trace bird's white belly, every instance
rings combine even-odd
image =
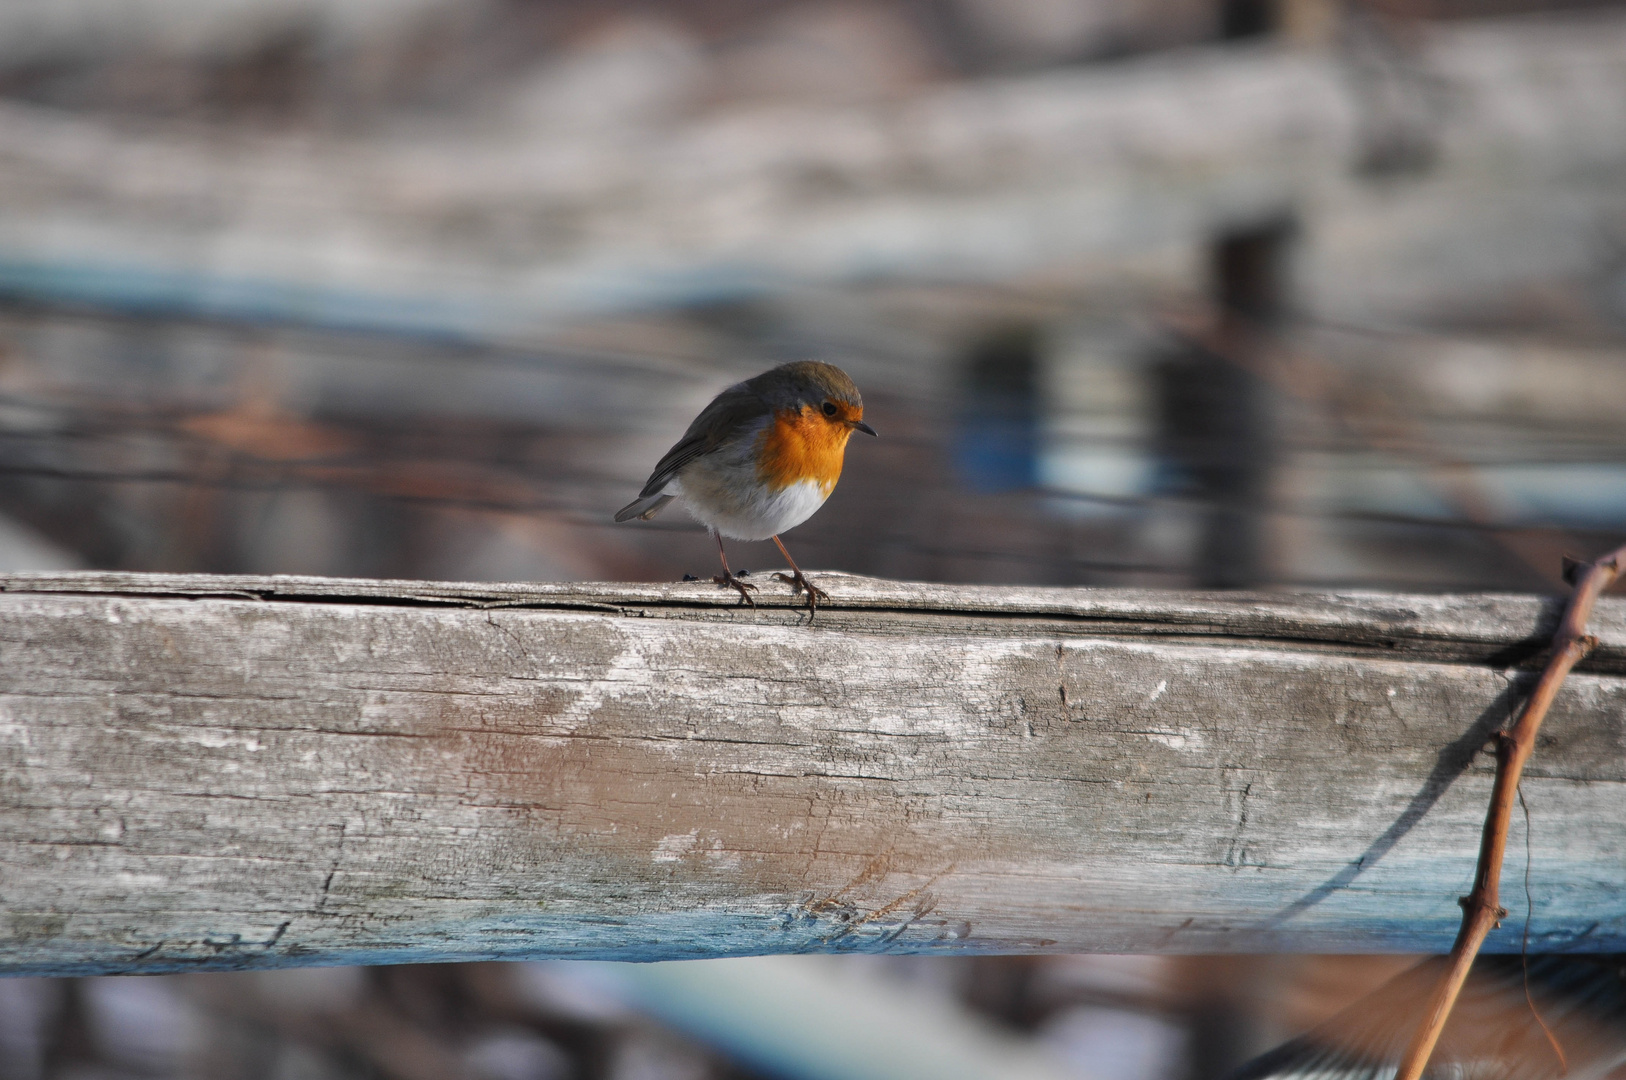
[[[819,509],[827,498],[827,492],[815,481],[800,481],[775,492],[758,483],[732,484],[720,477],[688,469],[679,485],[685,506],[692,517],[728,538],[743,540],[764,540],[799,525]]]

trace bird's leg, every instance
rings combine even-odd
[[[757,591],[757,587],[739,580],[730,570],[719,532],[712,533],[717,542],[723,570],[722,575],[714,576],[712,580],[714,584],[731,587],[738,591],[743,601],[754,607],[754,599],[750,596],[751,592]]]
[[[791,584],[796,592],[806,592],[810,618],[816,611],[818,601],[829,601],[829,594],[815,586],[808,580],[791,557],[788,551],[777,535],[771,537],[794,572],[790,575],[779,572],[774,575],[777,579]]]

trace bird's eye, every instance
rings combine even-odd
[[[838,411],[836,404],[830,401],[825,401],[822,406],[822,412],[827,417],[834,417]]]

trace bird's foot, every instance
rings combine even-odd
[[[799,570],[795,570],[792,574],[788,575],[782,572],[776,572],[774,576],[778,580],[792,585],[793,589],[796,593],[806,593],[810,617],[815,612],[819,602],[828,602],[830,598],[829,594],[811,583]]]
[[[742,581],[730,571],[720,575],[713,576],[712,581],[715,585],[731,587],[738,591],[742,600],[754,608],[756,603],[749,593],[757,591],[757,586]]]

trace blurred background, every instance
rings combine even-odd
[[[788,540],[803,566],[936,581],[1213,587],[1555,590],[1561,554],[1593,555],[1626,536],[1626,4],[1513,0],[0,0],[0,568],[269,572],[483,580],[666,579],[714,572],[709,540],[675,513],[638,527],[609,523],[696,411],[722,386],[786,359],[831,359],[854,375],[881,439],[855,445],[836,495]],[[1054,1076],[1201,1080],[1333,1009],[1395,970],[1396,958],[839,958],[636,969],[560,964],[328,970],[81,980],[0,980],[0,1077],[535,1078]],[[807,1045],[728,1000],[727,985],[798,1016],[818,1003],[867,1002]],[[832,1056],[868,1016],[906,1062],[866,1073]],[[734,566],[774,568],[771,545],[735,545]]]

